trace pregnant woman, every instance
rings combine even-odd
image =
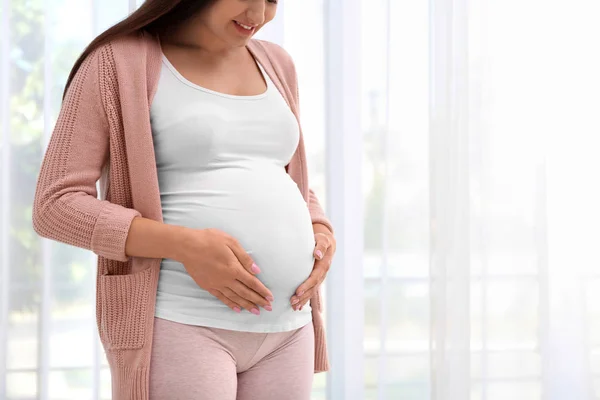
[[[329,370],[323,323],[320,287],[327,274],[337,246],[332,227],[313,191],[309,188],[303,136],[299,120],[297,79],[293,60],[281,46],[251,37],[276,16],[277,0],[148,0],[135,12],[94,39],[75,63],[66,85],[61,110],[41,167],[33,209],[33,226],[41,236],[90,250],[98,255],[96,317],[100,338],[111,368],[113,399],[309,400],[314,373]]]

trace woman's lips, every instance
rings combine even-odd
[[[242,24],[235,20],[233,21],[236,28],[240,33],[247,35],[252,34],[255,30],[256,27],[251,27],[251,29],[248,29],[241,25],[245,25],[246,24]],[[246,27],[248,26],[247,24]]]

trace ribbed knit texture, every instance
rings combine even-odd
[[[93,251],[98,257],[96,305],[97,327],[111,370],[114,400],[148,400],[149,372],[157,285],[161,260],[126,256],[125,244],[131,222],[137,215],[163,222],[150,120],[150,106],[157,87],[160,70],[161,51],[156,37],[144,32],[118,39],[97,49],[86,58],[72,81],[63,103],[40,170],[33,207],[33,227],[40,236]],[[299,121],[298,81],[293,61],[283,48],[271,42],[252,39],[247,48],[263,66]],[[296,183],[307,204],[313,223],[319,222],[334,230],[313,191],[309,188],[306,157],[301,127],[299,144],[286,170]],[[315,334],[315,373],[329,370],[320,289],[310,300]],[[100,181],[100,198],[95,186]]]

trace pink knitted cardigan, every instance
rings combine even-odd
[[[94,251],[98,256],[96,304],[97,328],[110,365],[114,400],[148,400],[149,372],[156,293],[161,259],[126,256],[125,244],[132,218],[140,216],[163,222],[149,112],[158,82],[162,54],[157,37],[143,31],[113,41],[93,51],[84,61],[73,80],[65,97],[42,164],[35,195],[32,218],[34,229],[40,236]],[[298,83],[294,64],[289,54],[277,44],[252,38],[246,47],[263,66],[299,121]],[[312,221],[324,224],[333,232],[333,228],[308,183],[307,166],[303,137],[300,128],[300,141],[292,159],[285,169],[296,183],[309,209]],[[310,300],[315,334],[315,373],[329,370],[320,288]],[[100,181],[100,198],[95,188]]]

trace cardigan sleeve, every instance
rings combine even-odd
[[[142,215],[138,211],[97,198],[96,184],[109,155],[109,125],[101,97],[100,80],[101,49],[97,49],[86,57],[74,77],[66,94],[42,162],[37,182],[32,211],[32,221],[34,229],[40,236],[89,250],[106,258],[119,261],[127,261],[128,257],[125,252],[125,245],[130,225],[134,218]]]
[[[309,189],[309,203],[308,201],[309,212],[311,216],[312,223],[320,223],[326,226],[333,234],[334,232],[333,226],[330,221],[324,212],[316,195],[312,189]]]

